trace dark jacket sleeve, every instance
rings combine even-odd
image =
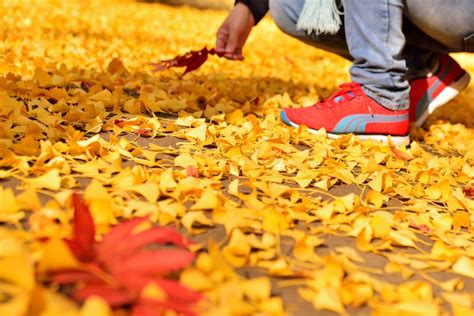
[[[236,0],[236,3],[243,3],[248,6],[252,13],[254,17],[256,22],[254,23],[256,24],[263,18],[268,11],[269,9],[269,0]]]

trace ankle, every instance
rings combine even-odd
[[[378,104],[383,107],[389,110],[394,111],[399,111],[408,110],[409,106],[409,96],[408,92],[406,93],[400,93],[401,97],[396,101],[392,98],[388,98],[377,93],[366,87],[361,87],[366,95],[373,100]]]

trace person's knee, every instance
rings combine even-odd
[[[270,10],[273,19],[277,26],[285,33],[291,36],[310,43],[314,46],[325,46],[325,44],[331,44],[333,37],[332,35],[317,35],[313,33],[310,35],[304,30],[297,28],[297,23],[304,4],[304,0],[294,0],[290,1],[286,0],[270,0]]]
[[[270,10],[272,18],[278,27],[284,32],[291,36],[299,36],[301,32],[299,29],[298,31],[296,25],[297,23],[298,17],[293,6],[299,1],[272,0],[270,1]]]
[[[270,10],[274,21],[281,30],[287,34],[315,47],[333,52],[347,59],[351,59],[347,46],[343,29],[341,29],[339,33],[335,35],[325,34],[316,35],[314,32],[309,34],[304,30],[297,28],[297,23],[305,2],[305,0],[270,0]]]

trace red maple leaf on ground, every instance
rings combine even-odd
[[[206,47],[198,51],[191,51],[187,53],[168,60],[163,60],[159,62],[150,64],[154,67],[153,72],[162,71],[174,67],[186,67],[184,74],[188,73],[197,69],[207,61],[209,55],[216,55],[222,58],[222,54],[216,52],[215,48],[209,49]]]
[[[196,315],[194,308],[197,302],[201,301],[202,295],[181,285],[178,281],[169,276],[190,265],[194,259],[194,254],[185,249],[189,242],[173,228],[154,227],[136,232],[139,225],[147,221],[147,218],[133,218],[114,227],[107,233],[101,241],[95,240],[95,226],[89,209],[78,194],[73,194],[74,218],[73,237],[66,242],[74,256],[82,263],[80,269],[72,269],[51,272],[51,281],[61,284],[77,284],[72,296],[78,301],[83,301],[92,296],[98,296],[102,298],[112,307],[131,307],[133,316],[153,316],[160,315],[168,310],[172,310],[179,315]],[[155,285],[164,295],[158,298],[143,295],[146,288]]]

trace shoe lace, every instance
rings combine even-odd
[[[362,92],[360,84],[355,83],[346,83],[339,86],[339,90],[329,97],[326,101],[317,103],[315,106],[320,109],[328,109],[340,105],[340,102],[344,100],[350,100],[354,98]]]

